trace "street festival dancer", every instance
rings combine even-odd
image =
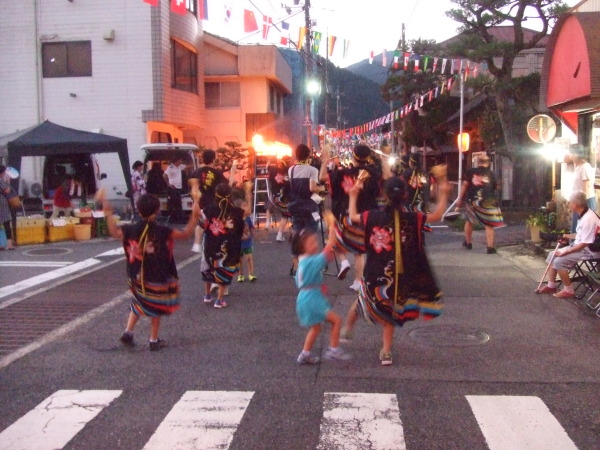
[[[297,358],[298,364],[318,364],[321,358],[311,353],[312,348],[320,332],[323,322],[329,322],[332,326],[329,342],[329,347],[325,354],[325,358],[331,360],[350,360],[350,355],[339,347],[339,342],[342,319],[332,309],[331,305],[324,294],[323,273],[328,262],[333,261],[333,250],[336,240],[333,223],[333,216],[329,211],[329,237],[324,249],[319,254],[319,243],[315,232],[307,228],[294,233],[292,237],[292,253],[299,255],[298,269],[295,278],[296,284],[299,290],[296,303],[296,313],[301,326],[309,327],[301,352]]]
[[[496,198],[496,192],[499,188],[494,174],[490,168],[490,160],[488,155],[479,158],[479,166],[476,168],[471,168],[465,173],[459,196],[456,204],[458,208],[465,206],[464,214],[465,218],[464,232],[465,238],[462,245],[468,250],[472,250],[472,238],[473,224],[481,224],[485,229],[487,245],[487,254],[495,254],[496,250],[494,245],[495,235],[495,228],[505,227],[501,210],[498,206]],[[466,203],[464,201],[466,194]]]
[[[160,212],[160,200],[152,194],[141,195],[136,206],[142,221],[117,227],[111,206],[105,198],[104,189],[100,189],[96,196],[96,201],[101,202],[111,236],[122,240],[125,253],[127,277],[132,296],[126,328],[120,339],[121,343],[126,346],[134,346],[133,331],[140,317],[150,317],[151,323],[149,346],[150,351],[158,351],[165,345],[165,341],[159,338],[160,321],[162,316],[171,314],[179,309],[179,281],[173,253],[174,239],[187,239],[191,234],[200,214],[198,203],[194,202],[188,223],[183,230],[176,230],[157,223],[156,219]]]
[[[323,162],[320,176],[322,181],[329,179],[331,194],[332,211],[336,219],[342,226],[342,230],[351,235],[354,229],[354,225],[347,220],[349,200],[348,193],[354,185],[360,172],[364,177],[361,190],[358,195],[357,206],[359,213],[378,207],[377,200],[380,196],[382,181],[390,177],[391,172],[387,161],[381,161],[381,166],[376,165],[373,160],[370,147],[361,143],[354,147],[352,152],[353,160],[353,166],[346,168],[335,168],[327,174],[323,169],[327,164],[327,158]],[[361,246],[357,247],[347,246],[346,249],[354,252],[354,262],[355,280],[349,288],[357,292],[360,286],[364,268],[364,257]],[[346,259],[342,259],[340,274],[345,270],[350,267]],[[358,240],[363,236],[356,236]],[[338,275],[339,280],[344,278]],[[326,151],[324,157],[328,157]]]
[[[212,303],[211,291],[213,282],[218,285],[217,298],[214,303],[214,308],[223,308],[229,305],[223,298],[226,287],[231,284],[234,274],[238,271],[241,255],[241,241],[244,229],[244,212],[241,208],[234,206],[231,199],[232,189],[227,183],[221,183],[216,187],[215,196],[215,203],[209,205],[202,210],[201,224],[204,230],[204,255],[201,265],[202,278],[205,283],[205,290],[204,303]]]
[[[359,179],[349,192],[350,196],[350,218],[353,223],[361,224],[365,231],[364,245],[366,250],[366,261],[364,275],[357,299],[349,310],[345,326],[341,334],[343,340],[352,340],[353,328],[359,316],[371,323],[380,323],[383,327],[382,346],[379,356],[382,366],[392,365],[392,355],[391,350],[395,325],[401,327],[405,322],[417,319],[420,315],[426,320],[439,316],[442,310],[441,293],[431,269],[424,246],[424,233],[426,223],[440,221],[445,210],[450,187],[446,177],[446,166],[435,166],[436,180],[439,184],[439,193],[435,210],[431,215],[420,212],[405,212],[405,206],[408,190],[406,183],[399,177],[390,178],[385,182],[384,189],[386,204],[383,210],[373,209],[359,214],[357,207],[358,194],[364,185]]]
[[[291,166],[288,171],[288,176],[290,185],[290,189],[288,203],[288,210],[292,218],[292,229],[294,233],[304,229],[310,230],[312,232],[317,232],[320,218],[319,206],[313,199],[313,194],[317,194],[324,191],[326,187],[318,186],[319,170],[310,165],[311,150],[306,144],[299,144],[295,150],[296,164]],[[295,274],[299,256],[292,253],[292,266],[290,270],[290,275],[294,276]]]

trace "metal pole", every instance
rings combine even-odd
[[[391,134],[390,138],[391,142],[391,154],[395,156],[395,146],[394,127],[394,117],[392,117],[391,120]],[[390,100],[390,110],[393,114],[393,100]]]
[[[459,199],[461,187],[462,179],[462,159],[463,155],[462,146],[463,121],[464,107],[464,75],[461,71],[460,76],[460,98],[459,121],[459,134],[460,138],[458,141],[458,186],[457,197],[444,213],[441,220],[444,220],[445,216],[454,208]]]
[[[306,114],[307,122],[306,129],[307,146],[312,149],[312,100],[309,93],[307,91],[307,84],[312,75],[312,61],[310,53],[311,51],[311,33],[310,10],[310,0],[306,0],[304,5],[306,33],[305,36],[305,52],[306,56],[305,67],[305,83],[304,90],[306,97]]]

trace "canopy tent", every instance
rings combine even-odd
[[[22,156],[43,156],[53,154],[81,154],[118,153],[127,187],[131,191],[130,164],[126,139],[111,136],[103,134],[78,130],[61,126],[47,120],[38,125],[0,138],[0,154],[7,152],[7,166],[11,166],[20,171]],[[13,187],[18,190],[18,180],[12,180]]]

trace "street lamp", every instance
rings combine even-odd
[[[312,118],[314,116],[313,112],[312,97],[318,95],[321,89],[320,84],[316,79],[311,78],[307,78],[305,87],[307,96],[306,97],[306,112],[305,125],[307,128],[307,144],[312,150],[312,126],[314,122]]]

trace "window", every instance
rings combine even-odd
[[[186,7],[188,11],[195,15],[197,15],[197,0],[186,0]]]
[[[173,62],[173,77],[172,88],[194,93],[198,93],[197,59],[197,54],[178,42],[173,40],[172,42]]]
[[[43,78],[68,77],[77,77],[92,76],[92,68],[91,41],[74,41],[70,42],[64,42],[42,43],[42,58]]]
[[[207,109],[234,107],[240,107],[241,103],[240,98],[240,84],[237,82],[209,82],[205,84],[205,96],[206,94],[205,104]]]

